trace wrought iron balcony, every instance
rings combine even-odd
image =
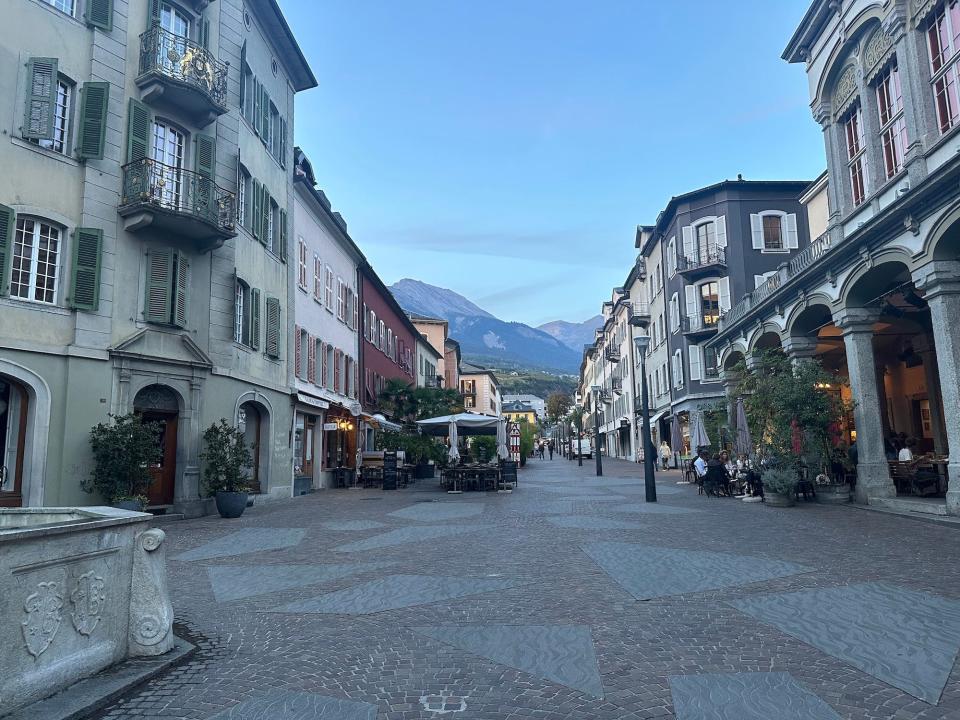
[[[622,379],[616,377],[611,379],[611,388],[614,393],[621,394],[622,392]]]
[[[692,317],[686,316],[681,318],[681,331],[688,336],[704,336],[716,333],[718,326],[719,317],[716,315],[697,315]]]
[[[649,326],[651,322],[651,311],[648,303],[643,301],[636,301],[631,304],[629,319],[630,324],[638,327],[645,328]]]
[[[611,404],[613,401],[612,393],[608,389],[604,389],[599,392],[600,397],[600,401],[606,404]]]
[[[221,246],[226,239],[236,236],[236,201],[233,193],[220,187],[210,178],[202,174],[167,165],[148,159],[143,159],[125,165],[122,169],[123,174],[122,193],[118,210],[120,215],[125,218],[125,229],[132,232],[148,228],[164,231],[202,242],[204,249]]]
[[[677,271],[689,279],[693,279],[724,270],[727,266],[725,248],[717,247],[711,247],[703,251],[699,251],[692,257],[681,255],[678,259]]]
[[[605,359],[609,362],[615,363],[619,363],[621,359],[621,355],[620,351],[618,347],[610,347],[605,350]]]
[[[227,111],[227,78],[229,65],[216,59],[210,51],[195,42],[157,26],[141,34],[139,72],[136,83],[143,91],[143,101],[152,105],[160,105],[187,113],[198,125],[205,126]]]

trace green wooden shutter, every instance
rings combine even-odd
[[[271,104],[270,97],[265,88],[262,88],[263,92],[263,99],[261,103],[261,110],[262,114],[261,125],[262,129],[261,138],[266,142],[271,133],[271,129],[270,125],[271,121],[271,113],[270,108]]]
[[[144,317],[145,321],[166,324],[171,323],[171,305],[174,271],[174,250],[165,248],[150,250],[147,254],[147,263],[145,289]]]
[[[261,210],[261,184],[256,180],[252,180],[252,209],[251,216],[248,220],[253,236],[263,243],[262,228],[260,224]]]
[[[261,321],[260,307],[261,297],[261,291],[257,288],[252,288],[250,292],[250,302],[251,306],[250,319],[251,324],[250,331],[250,346],[254,349],[259,349],[260,345]]]
[[[252,83],[253,101],[252,105],[253,117],[251,118],[254,130],[259,135],[261,131],[260,121],[261,122],[262,87],[255,77],[257,76],[252,76]]]
[[[12,252],[12,247],[13,231],[15,223],[15,212],[10,208],[0,204],[0,296],[5,296],[8,292],[8,271],[10,263],[9,258]]]
[[[179,252],[175,254],[175,280],[174,301],[172,311],[173,324],[182,328],[187,326],[187,309],[189,278],[189,261],[183,254]]]
[[[287,211],[282,209],[279,212],[279,225],[280,223],[278,238],[279,236],[279,253],[282,260],[286,262],[287,256],[287,241],[288,237],[287,218]]]
[[[202,19],[198,21],[198,44],[205,49],[209,49],[209,42],[210,24],[209,20]]]
[[[84,15],[85,20],[88,26],[95,27],[108,32],[113,29],[113,0],[86,0]]]
[[[161,20],[161,0],[148,0],[148,27],[159,25]]]
[[[153,120],[152,111],[144,104],[130,97],[128,107],[127,140],[126,160],[128,164],[149,157],[151,129]]]
[[[280,354],[280,303],[279,299],[272,297],[266,297],[266,332],[265,353],[272,358],[279,358]]]
[[[72,281],[69,302],[70,307],[80,310],[98,310],[102,252],[103,230],[95,228],[78,228],[74,231],[72,261]]]
[[[265,184],[262,189],[263,191],[263,197],[261,205],[262,217],[261,215],[262,233],[262,237],[264,242],[271,250],[275,250],[275,236],[270,238],[270,224],[269,222],[271,210],[271,197]],[[276,233],[276,228],[274,227],[272,232]]]
[[[216,141],[213,136],[201,134],[195,135],[195,157],[194,170],[201,175],[208,178],[213,178],[214,174],[216,153]]]
[[[53,139],[55,112],[58,82],[58,58],[36,57],[29,60],[27,64],[27,77],[23,137],[33,139]]]
[[[88,82],[83,85],[80,113],[80,128],[78,136],[77,149],[78,157],[86,159],[102,159],[104,152],[106,123],[110,84],[106,82]]]

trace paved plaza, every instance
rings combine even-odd
[[[659,505],[646,505],[638,465],[607,460],[604,478],[595,478],[592,466],[559,459],[529,463],[514,494],[442,494],[432,480],[399,491],[330,491],[254,507],[236,521],[212,517],[167,524],[169,576],[179,631],[198,646],[195,656],[117,702],[99,716],[113,720],[176,718],[251,720],[412,720],[417,719],[602,720],[676,717],[680,720],[798,720],[960,718],[960,532],[956,529],[858,509],[805,503],[786,510],[699,495],[672,473],[658,474]]]

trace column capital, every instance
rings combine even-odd
[[[878,309],[866,308],[844,308],[834,313],[833,318],[834,324],[841,330],[843,335],[856,334],[860,333],[873,335],[873,324],[879,319],[880,313]]]
[[[917,269],[912,274],[912,280],[917,289],[924,292],[924,297],[928,300],[941,295],[949,295],[960,294],[960,261],[935,261]]]
[[[833,123],[832,104],[828,101],[823,101],[812,106],[812,114],[815,121],[825,130],[829,128]]]

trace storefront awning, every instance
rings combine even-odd
[[[384,415],[380,414],[370,415],[366,413],[361,413],[360,418],[373,428],[383,430],[397,432],[402,431],[402,426],[398,424],[386,419]]]

